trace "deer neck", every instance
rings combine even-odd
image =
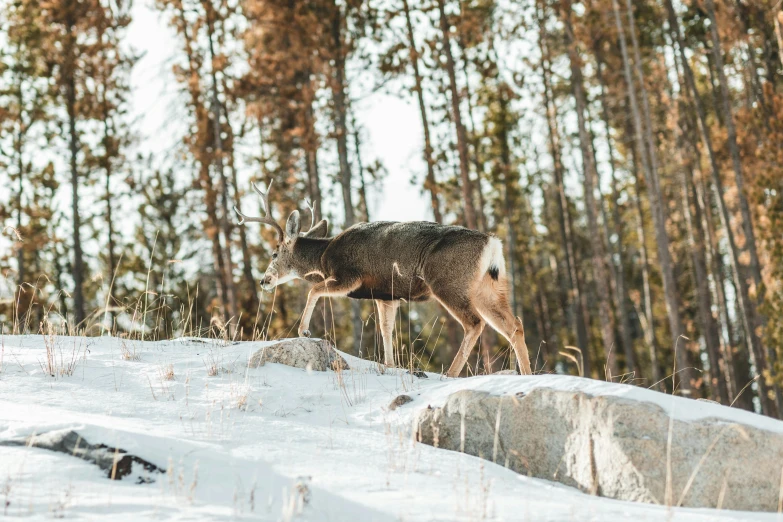
[[[331,239],[310,238],[300,237],[296,241],[293,247],[293,251],[296,261],[296,265],[297,272],[303,276],[310,273],[315,272],[321,273],[323,269],[321,261],[322,256],[328,246],[331,242]]]

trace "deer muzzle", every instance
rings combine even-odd
[[[277,284],[278,277],[277,274],[267,272],[264,276],[260,283],[263,291],[271,292]]]

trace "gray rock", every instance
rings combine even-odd
[[[408,395],[403,394],[398,396],[389,404],[388,409],[392,411],[403,405],[413,401],[413,399]]]
[[[516,370],[508,369],[504,369],[506,370],[501,370],[493,373],[492,375],[519,375],[519,374]]]
[[[338,370],[345,370],[349,368],[347,363],[336,351],[332,344],[322,339],[298,338],[284,340],[260,349],[253,354],[249,361],[248,366],[254,368],[262,366],[268,362],[283,364],[289,366],[317,371]]]
[[[715,419],[687,422],[673,419],[660,407],[654,404],[609,396],[597,396],[539,388],[525,395],[493,396],[483,392],[466,390],[451,394],[443,408],[424,409],[416,419],[418,440],[437,447],[464,452],[495,462],[522,474],[555,481],[604,497],[657,504],[759,511],[777,511],[783,462],[783,434]]]
[[[0,441],[0,445],[7,446],[25,446],[38,448],[66,454],[94,464],[107,473],[107,478],[118,480],[132,474],[135,463],[149,473],[145,476],[137,476],[137,483],[148,483],[153,482],[151,473],[166,473],[165,469],[160,468],[154,464],[139,457],[128,453],[124,449],[110,447],[102,444],[91,444],[78,433],[71,430],[59,430],[30,436],[22,439],[15,439]]]

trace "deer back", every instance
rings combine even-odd
[[[452,284],[456,289],[469,287],[475,279],[490,237],[477,231],[455,226],[445,226],[429,222],[376,222],[357,224],[331,239],[321,258],[322,271],[339,282],[360,281],[361,286],[347,295],[354,298],[387,300],[402,299],[414,301],[425,300],[431,296],[430,284],[436,283],[439,287]]]

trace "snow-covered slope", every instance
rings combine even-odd
[[[451,380],[432,373],[424,380],[394,369],[380,375],[378,365],[345,355],[352,370],[339,374],[306,371],[274,364],[248,370],[246,359],[264,343],[223,344],[212,340],[187,339],[142,343],[110,338],[4,337],[0,340],[0,441],[61,429],[74,429],[91,443],[120,447],[169,471],[151,484],[136,484],[133,480],[111,481],[97,467],[70,456],[34,448],[0,446],[0,513],[28,518],[93,519],[96,515],[110,513],[118,519],[205,520],[231,519],[340,521],[487,520],[670,520],[679,521],[778,520],[777,515],[659,507],[598,498],[546,481],[525,477],[480,459],[411,442],[411,422],[418,409],[442,404],[450,393],[466,387],[508,394],[540,386],[622,396],[660,404],[678,418],[721,417],[783,432],[783,423],[736,410],[668,396],[638,388],[562,376],[496,376]],[[415,400],[393,412],[387,405],[402,392]],[[72,375],[48,376],[46,344],[55,358],[51,369]],[[308,499],[299,514],[303,496]]]

